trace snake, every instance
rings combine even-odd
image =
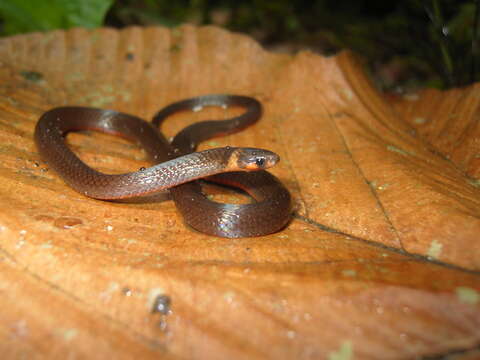
[[[79,193],[91,198],[103,200],[128,199],[168,190],[186,224],[197,231],[216,236],[230,238],[261,236],[277,232],[285,227],[290,220],[292,212],[292,201],[289,191],[277,178],[265,170],[275,165],[279,160],[279,155],[266,149],[227,146],[197,151],[199,144],[205,140],[237,132],[257,122],[263,111],[260,102],[249,96],[216,94],[195,97],[175,102],[163,108],[148,122],[136,116],[121,112],[90,107],[72,106],[56,107],[42,114],[35,127],[34,138],[40,156],[66,183]],[[120,174],[108,174],[97,171],[86,164],[70,149],[65,140],[68,132],[91,130],[122,137],[137,143],[144,149],[150,160],[155,165],[132,172]],[[176,134],[170,143],[159,129],[166,119],[179,111],[197,111],[208,106],[227,107],[232,106],[244,108],[245,112],[233,118],[221,120],[205,120],[191,124]],[[199,179],[241,189],[253,198],[253,202],[246,204],[228,204],[212,201],[203,191]]]

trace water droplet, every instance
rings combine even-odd
[[[128,297],[130,297],[132,294],[133,293],[131,289],[127,287],[126,287],[122,289],[123,294]]]
[[[151,312],[154,313],[158,312],[164,315],[167,315],[171,313],[170,307],[171,305],[171,298],[168,296],[163,294],[157,296],[154,301]]]
[[[81,219],[73,217],[58,217],[54,222],[54,226],[61,229],[69,229],[75,226],[83,224],[83,222]]]
[[[163,332],[167,331],[167,322],[166,320],[162,318],[159,322],[158,325],[159,329]]]

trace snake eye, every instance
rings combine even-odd
[[[233,159],[236,169],[231,171],[236,171],[240,169],[247,171],[263,170],[271,167],[276,164],[279,160],[279,156],[272,152],[267,150],[254,148],[237,148],[235,155]]]
[[[261,168],[262,167],[264,166],[265,162],[265,158],[257,158],[255,161],[256,165]]]

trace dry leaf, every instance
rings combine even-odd
[[[400,98],[387,98],[374,89],[350,53],[327,58],[305,52],[292,57],[265,52],[251,39],[215,28],[184,26],[177,29],[143,28],[55,31],[0,39],[0,155],[1,247],[0,298],[1,334],[0,349],[6,358],[35,357],[141,358],[236,359],[398,359],[459,353],[464,359],[477,357],[480,344],[480,204],[477,106],[480,98],[478,86],[446,92],[427,91]],[[172,202],[161,197],[135,202],[106,202],[89,199],[73,191],[40,160],[32,140],[34,126],[42,112],[59,105],[88,105],[128,112],[148,119],[163,106],[175,100],[210,93],[230,93],[254,96],[264,103],[265,113],[258,125],[232,136],[209,142],[204,147],[233,145],[265,147],[281,154],[282,162],[271,171],[289,187],[296,201],[296,216],[283,232],[260,238],[226,240],[197,233],[185,227]],[[139,147],[120,139],[100,134],[71,134],[67,142],[89,164],[105,172],[122,172],[148,166]],[[191,121],[231,116],[236,109],[210,109],[194,114],[180,114],[170,119],[163,130],[170,136]],[[230,193],[214,196],[231,199]],[[151,311],[155,303],[162,311]]]

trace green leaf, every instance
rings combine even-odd
[[[83,27],[92,28],[101,26],[103,22],[106,13],[113,3],[113,0],[78,0],[74,1],[70,0],[56,0],[62,3],[64,7],[68,25],[70,27],[78,26]]]
[[[9,34],[37,31],[43,31],[61,28],[64,29],[77,26],[90,28],[99,26],[102,24],[105,14],[112,4],[114,0],[44,0],[40,1],[26,0],[0,0],[0,14],[4,23],[4,33]]]

